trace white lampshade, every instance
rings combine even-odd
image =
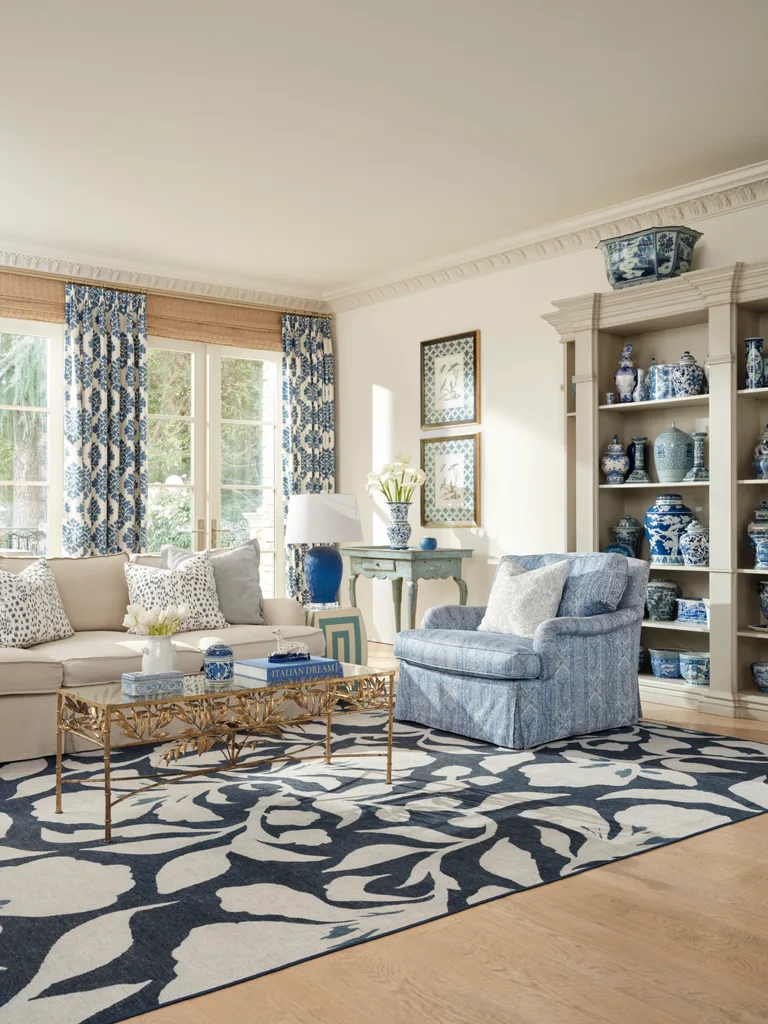
[[[330,494],[290,495],[284,541],[288,544],[312,544],[363,541],[363,536],[356,497],[351,494]]]

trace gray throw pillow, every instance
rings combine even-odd
[[[258,541],[254,539],[241,547],[230,549],[214,549],[210,551],[216,589],[221,611],[228,624],[267,624],[263,614],[263,596],[260,584],[260,552]],[[200,554],[171,545],[165,545],[160,549],[163,568],[174,569],[179,567],[187,560]]]

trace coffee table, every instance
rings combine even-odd
[[[103,749],[104,779],[105,841],[110,843],[112,807],[123,800],[173,782],[224,771],[242,770],[278,761],[322,759],[329,764],[333,756],[380,757],[377,753],[349,754],[342,751],[335,755],[332,748],[332,722],[338,717],[358,712],[387,711],[386,783],[391,784],[395,671],[344,663],[342,676],[320,680],[292,681],[277,685],[258,685],[249,680],[209,681],[202,675],[186,676],[184,693],[135,698],[123,695],[120,682],[57,689],[56,744],[56,813],[62,813],[62,784],[96,781],[91,777],[61,777],[64,733],[76,735]],[[149,743],[164,743],[157,767],[177,765],[179,758],[193,752],[200,755],[220,746],[224,757],[220,765],[121,777],[125,782],[143,778],[156,780],[112,799],[112,783],[122,780],[111,773],[111,749]],[[314,740],[294,753],[265,758],[252,754],[266,736],[281,738],[285,730],[319,719],[326,721],[324,754],[300,754],[318,745]],[[113,727],[122,735],[119,744],[113,742]]]

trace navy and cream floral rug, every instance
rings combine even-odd
[[[349,761],[294,763],[182,782],[123,801],[115,810],[112,844],[103,844],[103,796],[97,784],[65,787],[64,815],[54,815],[54,765],[45,759],[6,764],[0,771],[0,1018],[3,1024],[110,1024],[157,1007],[642,852],[768,810],[768,745],[648,723],[518,753],[404,723],[396,724],[394,786],[386,786],[379,760],[354,755],[385,746],[384,717],[365,715],[346,718],[334,728],[338,746],[349,751]],[[116,753],[115,772],[131,777],[150,770],[149,747]],[[99,775],[99,755],[67,755],[64,773]],[[264,754],[306,745],[306,736],[296,732],[280,743],[265,741]],[[311,726],[321,740],[324,726]]]

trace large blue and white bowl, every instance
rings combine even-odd
[[[709,652],[680,652],[680,674],[690,685],[708,686],[710,681],[710,657]]]
[[[601,241],[598,246],[603,252],[608,279],[614,289],[627,287],[646,282],[665,280],[690,271],[694,246],[701,233],[683,226],[669,226],[649,229]]]
[[[660,678],[675,679],[680,678],[680,651],[657,649],[650,649],[650,655],[652,671],[653,675]]]

